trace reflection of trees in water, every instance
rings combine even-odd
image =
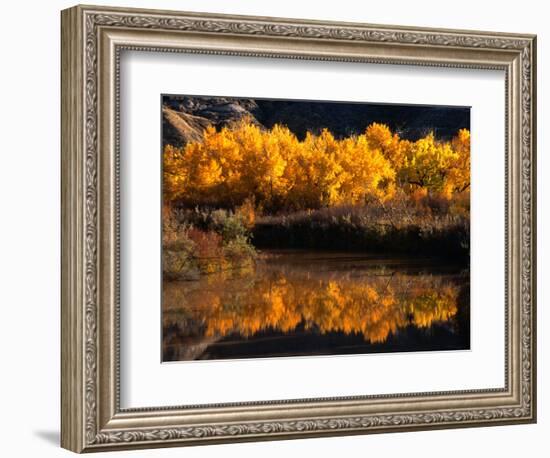
[[[299,269],[293,270],[260,268],[258,272],[241,274],[228,281],[226,274],[214,275],[197,282],[164,283],[163,322],[165,330],[177,328],[179,336],[216,339],[237,333],[246,338],[266,330],[272,330],[285,333],[292,331],[299,327],[320,333],[339,332],[362,335],[367,342],[381,343],[401,328],[411,325],[425,329],[438,322],[446,322],[457,315],[460,285],[446,277],[439,276],[376,272],[311,272]]]

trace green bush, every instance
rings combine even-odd
[[[196,208],[192,210],[166,210],[163,219],[163,268],[164,278],[168,280],[182,280],[195,279],[202,274],[208,274],[250,265],[256,255],[256,251],[250,242],[251,236],[250,232],[246,227],[241,216],[224,209],[212,210]]]
[[[255,248],[251,245],[247,237],[242,235],[239,235],[234,238],[225,244],[223,250],[224,256],[230,259],[234,259],[253,258],[256,256],[256,252]]]
[[[223,224],[221,232],[223,239],[226,244],[236,240],[241,239],[248,240],[249,236],[249,233],[244,224],[241,218],[233,214],[229,214],[226,218]]]

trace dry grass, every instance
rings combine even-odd
[[[440,199],[435,200],[418,203],[391,202],[384,205],[352,206],[342,206],[275,215],[270,215],[258,218],[253,232],[255,245],[259,247],[286,248],[334,249],[356,250],[370,252],[394,253],[443,257],[463,263],[469,259],[469,216],[466,209],[459,207],[451,211],[451,204]]]

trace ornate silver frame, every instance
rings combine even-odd
[[[535,165],[536,36],[525,35],[237,16],[85,6],[78,6],[62,11],[62,402],[61,445],[75,452],[368,433],[536,422],[536,304]],[[505,70],[506,78],[506,242],[506,337],[505,388],[467,391],[273,401],[250,403],[121,410],[119,400],[118,308],[118,186],[119,56],[123,49],[162,52],[182,52],[355,62],[365,62]]]

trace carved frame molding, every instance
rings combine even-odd
[[[311,21],[77,6],[62,12],[62,446],[77,452],[82,451],[270,439],[527,422],[536,421],[535,256],[536,250],[535,221],[535,80],[535,36]],[[265,57],[500,69],[506,71],[507,222],[507,253],[506,385],[505,389],[279,401],[218,405],[122,410],[119,405],[118,302],[118,167],[119,77],[120,53],[125,49],[153,52],[184,52]],[[345,405],[349,414],[340,414]]]

